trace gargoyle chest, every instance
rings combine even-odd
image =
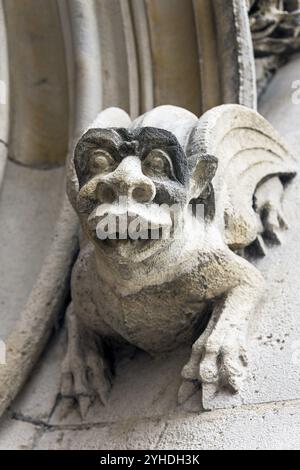
[[[200,296],[192,293],[189,281],[177,282],[144,288],[140,292],[126,296],[122,296],[112,292],[97,292],[97,305],[106,323],[131,343],[149,352],[158,352],[172,349],[180,344],[193,342],[195,332],[205,310],[205,303],[200,301]]]

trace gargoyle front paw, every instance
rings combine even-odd
[[[199,372],[199,378],[202,383],[215,384],[218,389],[224,387],[229,389],[235,393],[239,392],[244,381],[245,377],[247,363],[247,357],[245,348],[242,346],[228,345],[224,344],[221,346],[212,344],[208,344],[203,357],[200,363]]]
[[[178,397],[181,404],[183,400],[186,381],[205,384],[214,384],[217,390],[224,387],[236,393],[240,390],[246,374],[246,367],[248,363],[245,341],[233,337],[229,335],[227,340],[221,342],[211,337],[200,339],[194,343],[190,359],[183,369],[182,374],[184,381],[179,391]]]
[[[86,348],[75,351],[71,348],[68,349],[67,353],[62,365],[62,369],[60,395],[62,399],[60,411],[62,417],[66,416],[74,406],[74,402],[78,407],[82,419],[85,417],[91,405],[97,400],[104,405],[106,404],[111,387],[111,377],[110,370],[105,360],[101,355],[95,344],[88,344]]]

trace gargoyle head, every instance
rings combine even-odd
[[[133,128],[91,128],[83,135],[76,146],[74,156],[74,165],[77,181],[77,194],[73,204],[80,218],[83,230],[102,255],[133,261],[142,261],[172,243],[175,237],[180,237],[180,233],[183,229],[184,219],[190,200],[198,198],[213,176],[215,163],[212,158],[206,157],[200,162],[192,158],[189,162],[186,154],[174,134],[167,130],[148,126]]]

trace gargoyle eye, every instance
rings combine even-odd
[[[150,151],[150,152],[143,161],[143,171],[145,175],[152,177],[169,177],[174,176],[174,174],[172,162],[168,154],[164,151],[160,149],[154,149]]]
[[[94,172],[99,173],[105,173],[111,171],[112,171],[115,166],[116,163],[112,156],[106,151],[102,149],[98,149],[93,152],[91,161],[91,165]]]

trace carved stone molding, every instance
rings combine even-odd
[[[6,37],[6,30],[4,16],[3,5],[1,0],[0,5],[0,188],[3,177],[4,170],[7,154],[7,150],[9,126],[9,90],[8,67],[8,61]]]
[[[21,3],[16,0],[4,0],[4,6],[7,28],[12,107],[10,149],[11,158],[23,164],[44,167],[64,163],[68,139],[69,125],[73,119],[72,113],[75,105],[77,81],[85,79],[81,75],[82,66],[93,72],[93,78],[85,76],[86,86],[97,110],[113,105],[123,107],[134,117],[156,105],[168,103],[182,106],[199,114],[213,106],[226,102],[235,102],[255,107],[254,71],[249,28],[245,3],[238,0],[229,1],[225,11],[221,0],[150,0],[90,0],[83,2],[79,0],[45,0],[42,8],[33,0],[25,0]],[[82,47],[83,52],[78,62],[75,53],[78,42]]]
[[[9,154],[10,158],[23,164],[39,167],[46,167],[64,163],[68,142],[68,96],[67,79],[65,67],[65,58],[59,14],[56,0],[49,0],[43,3],[42,9],[39,2],[32,0],[25,0],[20,3],[18,0],[3,1],[6,20],[11,90],[11,122],[9,148]]]

